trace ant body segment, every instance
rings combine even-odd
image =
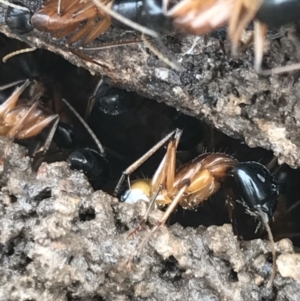
[[[28,79],[21,87],[17,88],[9,98],[0,105],[0,135],[10,138],[10,142],[4,152],[4,159],[10,151],[11,144],[15,139],[20,140],[34,137],[38,135],[48,126],[52,123],[52,126],[41,148],[39,146],[35,147],[33,155],[37,156],[35,164],[39,165],[40,160],[44,158],[46,153],[49,149],[52,142],[54,141],[58,149],[62,149],[68,154],[67,161],[72,169],[80,170],[84,172],[92,185],[95,189],[100,189],[109,177],[109,167],[108,162],[105,158],[105,152],[100,142],[84,120],[66,100],[61,99],[64,104],[80,123],[84,131],[88,132],[88,138],[92,138],[93,146],[86,142],[81,142],[79,136],[80,129],[75,133],[73,125],[69,125],[60,121],[60,115],[51,113],[39,104],[39,96],[33,95],[36,99],[32,105],[25,102],[25,98],[21,104],[17,104],[20,96],[31,83]],[[20,81],[4,86],[3,90],[20,83]],[[42,151],[42,157],[36,154]],[[62,110],[59,114],[66,114]],[[38,86],[38,82],[34,85]]]
[[[114,195],[118,195],[126,176],[129,180],[129,175],[150,157],[161,147],[168,142],[166,153],[151,180],[146,179],[138,180],[129,184],[129,189],[119,197],[122,202],[134,203],[141,199],[149,202],[149,206],[144,217],[136,228],[130,232],[129,236],[133,235],[147,219],[153,203],[160,207],[168,206],[163,216],[146,237],[142,241],[138,247],[135,255],[141,250],[155,231],[164,225],[174,210],[179,205],[185,209],[194,210],[203,202],[217,192],[222,185],[226,186],[234,181],[236,188],[234,192],[234,198],[239,199],[243,202],[251,214],[259,217],[261,222],[268,232],[269,238],[272,244],[273,264],[273,271],[268,286],[271,286],[276,274],[276,256],[273,238],[270,228],[268,224],[276,208],[278,191],[277,184],[268,170],[261,164],[254,162],[239,163],[235,158],[223,153],[206,153],[198,156],[181,167],[176,171],[176,152],[182,132],[177,129],[168,135],[160,141],[144,155],[126,169],[120,179],[115,189]]]
[[[208,0],[201,1],[183,0],[177,4],[166,13],[168,17],[172,18],[175,24],[193,34],[200,35],[208,33],[224,25],[228,24],[228,35],[232,43],[232,49],[235,54],[243,32],[252,20],[254,20],[254,41],[255,59],[254,68],[257,72],[261,72],[261,68],[263,53],[263,46],[268,27],[279,27],[297,20],[299,14],[300,4],[298,0],[286,0],[282,1],[270,0],[216,0],[212,1]],[[297,66],[290,66],[292,71]],[[279,73],[279,71],[273,70],[273,73]],[[283,73],[289,70],[282,70]]]
[[[7,136],[12,141],[15,139],[25,139],[33,137],[37,135],[45,128],[53,122],[53,125],[48,136],[44,146],[44,152],[46,152],[48,148],[56,129],[58,122],[58,115],[54,114],[50,114],[45,111],[45,109],[39,106],[39,101],[37,100],[32,104],[21,104],[17,105],[20,96],[29,85],[31,81],[27,80],[22,86],[16,89],[13,93],[5,102],[0,105],[0,115],[1,119],[0,134],[3,136]],[[11,148],[9,146],[5,153]]]
[[[33,14],[32,12],[21,3],[17,1],[13,3],[19,6],[17,7],[8,6],[7,11],[5,17],[5,21],[7,25],[14,32],[18,34],[25,34],[30,32],[34,29],[31,23],[31,18]],[[25,9],[21,9],[22,6]]]

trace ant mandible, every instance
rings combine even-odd
[[[176,151],[181,137],[182,131],[177,129],[160,141],[144,155],[126,169],[123,173],[114,191],[114,195],[118,195],[126,176],[129,179],[130,174],[135,170],[168,141],[166,153],[151,180],[144,179],[129,183],[129,189],[119,198],[124,202],[134,203],[140,200],[145,200],[149,202],[149,206],[143,218],[139,224],[129,235],[133,235],[147,219],[154,202],[159,207],[168,206],[163,216],[146,237],[142,241],[136,250],[136,254],[140,251],[157,229],[164,225],[174,210],[179,205],[186,209],[192,210],[196,208],[219,190],[222,184],[233,178],[236,184],[238,197],[243,203],[251,214],[259,217],[262,223],[267,230],[272,245],[273,265],[273,271],[268,286],[272,285],[276,272],[276,255],[272,233],[268,224],[272,217],[277,203],[278,188],[276,183],[269,171],[262,165],[256,162],[251,162],[239,163],[235,158],[223,153],[207,153],[200,155],[191,161],[182,166],[176,172]]]

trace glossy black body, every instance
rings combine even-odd
[[[8,7],[6,13],[5,18],[5,22],[8,27],[14,32],[20,34],[25,34],[30,32],[34,29],[31,23],[32,12],[29,10],[23,10],[16,8],[12,7]],[[20,2],[15,2],[12,3],[22,6],[25,6]]]
[[[282,1],[274,0],[264,0],[256,16],[257,19],[263,23],[266,23],[270,27],[279,27],[298,20],[300,15],[300,0],[280,0]]]
[[[96,107],[101,111],[106,114],[111,115],[118,115],[123,114],[132,108],[135,104],[135,94],[131,92],[127,92],[127,91],[116,88],[112,88],[108,89],[103,89],[101,93],[97,93],[96,98]]]
[[[143,1],[139,0],[115,0],[113,3],[112,10],[120,14],[128,19],[137,23],[140,23],[140,17],[142,12],[143,6]],[[126,28],[128,27],[121,22],[113,18],[112,21],[113,26],[117,27],[118,28]]]
[[[253,213],[258,213],[258,207],[262,210],[265,215],[267,221],[270,221],[277,206],[277,198],[279,191],[278,186],[275,180],[267,168],[261,164],[256,162],[245,162],[241,163],[232,169],[233,174],[235,182],[237,186],[237,192],[242,201],[246,204]]]
[[[108,161],[96,151],[92,149],[88,148],[82,148],[78,149],[69,155],[67,161],[70,165],[71,169],[80,170],[84,172],[92,186],[95,190],[100,189],[103,185],[108,179],[110,171]]]
[[[115,11],[129,19],[137,23],[159,32],[163,31],[167,31],[172,29],[172,24],[171,20],[166,17],[163,11],[162,6],[162,0],[116,0],[111,8]],[[114,19],[112,25],[119,28],[127,28],[125,25]]]
[[[73,125],[66,123],[60,121],[56,130],[55,134],[53,138],[55,143],[62,149],[72,149],[77,147],[76,143],[75,130],[73,126]]]

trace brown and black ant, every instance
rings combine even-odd
[[[47,1],[41,9],[34,13],[20,2],[16,1],[12,3],[2,0],[0,2],[9,6],[6,13],[5,20],[11,30],[19,34],[24,34],[28,33],[34,29],[44,32],[48,32],[58,39],[69,35],[73,33],[78,29],[76,33],[69,39],[68,43],[71,44],[81,40],[83,45],[85,45],[93,41],[108,29],[112,25],[118,28],[124,28],[124,23],[130,22],[131,27],[137,27],[137,29],[149,35],[157,35],[155,32],[143,26],[144,12],[142,1],[105,1],[101,2],[109,10],[121,15],[122,21],[124,17],[123,23],[112,19],[110,15],[102,11],[92,0],[86,1],[74,0],[53,0]],[[83,21],[87,21],[85,25],[78,28]],[[149,12],[145,15],[149,16]]]
[[[170,29],[172,26],[171,20],[165,17],[160,8],[162,4],[158,1],[149,0],[143,1],[140,0],[136,1],[119,0],[115,1],[93,1],[91,0],[83,2],[79,0],[72,1],[70,0],[50,0],[41,9],[34,13],[20,2],[16,2],[10,3],[4,0],[0,0],[0,2],[9,6],[6,15],[6,24],[25,42],[31,46],[22,52],[34,51],[35,47],[22,35],[28,33],[34,29],[49,33],[59,39],[72,34],[68,41],[69,45],[80,41],[81,45],[80,50],[90,51],[125,45],[142,42],[143,41],[148,48],[162,60],[174,68],[180,70],[181,68],[169,53],[167,58],[147,39],[145,35],[155,37],[162,48],[166,49],[160,41],[155,30],[160,29]],[[111,25],[116,28],[132,28],[142,32],[142,39],[127,40],[108,43],[95,47],[81,47],[90,43],[106,31]],[[74,53],[88,60],[89,58],[76,50],[71,49]],[[86,24],[82,25],[83,21]]]
[[[151,209],[154,204],[159,207],[167,207],[163,216],[156,225],[151,230],[149,234],[143,239],[136,252],[138,253],[155,231],[165,224],[178,205],[182,206],[185,209],[193,210],[217,192],[221,186],[234,185],[234,194],[230,196],[240,200],[250,214],[259,218],[261,223],[266,229],[272,245],[273,265],[273,271],[268,286],[272,285],[276,272],[276,255],[273,237],[269,224],[276,208],[278,192],[277,184],[268,169],[259,163],[255,162],[247,162],[241,163],[231,156],[223,153],[207,153],[200,155],[176,170],[176,151],[183,131],[176,129],[160,141],[151,149],[124,171],[115,189],[114,194],[119,195],[120,190],[125,179],[134,171],[166,143],[168,143],[166,153],[151,180],[145,179],[141,179],[129,184],[129,189],[119,197],[122,202],[136,203],[139,199],[149,202],[149,206],[144,217],[139,224],[130,234],[130,236],[134,234],[147,219]]]
[[[31,81],[27,80],[21,87],[17,88],[7,100],[0,105],[1,130],[0,132],[1,136],[6,136],[12,141],[16,139],[19,140],[30,138],[38,135],[41,131],[52,123],[54,124],[45,142],[43,149],[44,153],[48,149],[56,129],[59,117],[55,114],[50,114],[43,109],[39,104],[39,99],[37,99],[31,104],[23,103],[17,104],[20,96],[29,85]],[[8,144],[4,157],[10,148]]]
[[[10,150],[11,144],[14,140],[21,140],[35,137],[43,132],[46,127],[52,125],[41,147],[39,148],[40,143],[37,143],[32,155],[37,158],[34,165],[52,155],[57,160],[56,152],[48,152],[50,145],[54,142],[59,151],[62,148],[67,155],[67,161],[72,169],[80,170],[84,172],[95,189],[99,189],[107,180],[109,176],[109,167],[108,162],[105,157],[105,151],[97,137],[83,119],[70,104],[66,100],[62,99],[62,103],[66,106],[70,113],[74,115],[76,120],[78,120],[81,127],[61,121],[60,115],[51,113],[51,110],[40,104],[40,96],[33,92],[33,97],[37,98],[31,105],[24,99],[19,100],[21,95],[29,86],[31,81],[27,80],[23,85],[16,89],[9,98],[0,105],[0,135],[8,137],[10,141],[4,153],[3,159],[7,156]],[[4,90],[15,85],[20,85],[19,81],[3,87]],[[91,139],[79,139],[82,136],[86,137],[86,131]],[[65,110],[59,112],[65,121]],[[31,88],[42,85],[35,82]],[[88,141],[91,140],[94,146]],[[83,134],[81,128],[85,131]]]
[[[261,68],[263,53],[263,47],[268,27],[279,27],[298,20],[300,5],[299,0],[285,0],[281,1],[273,0],[203,0],[194,1],[192,0],[183,0],[171,8],[165,15],[171,18],[178,27],[183,29],[192,34],[200,35],[208,33],[224,25],[228,25],[228,36],[232,43],[233,54],[237,52],[238,44],[241,39],[242,34],[252,20],[254,20],[254,41],[255,59],[254,68],[257,72],[266,74],[273,73],[278,73],[291,71],[300,68],[299,64],[295,64],[290,66],[276,68],[268,72],[262,72]]]
[[[61,38],[66,36],[77,30],[69,40],[69,45],[80,40],[84,45],[90,43],[103,33],[111,26],[122,28],[126,25],[158,39],[160,30],[170,30],[174,27],[198,35],[206,34],[224,25],[228,25],[228,36],[232,43],[232,49],[235,54],[243,32],[252,20],[254,20],[254,42],[255,58],[254,69],[258,72],[264,74],[288,72],[299,68],[299,64],[276,68],[269,71],[261,71],[263,52],[263,47],[268,27],[279,27],[297,20],[300,3],[296,0],[287,0],[279,2],[275,0],[213,0],[196,1],[190,0],[183,0],[176,4],[168,10],[168,1],[150,0],[125,0],[109,1],[91,0],[86,2],[66,0],[49,0],[45,6],[33,14],[18,2],[10,7],[6,16],[6,23],[11,29],[20,34],[30,32],[33,28],[51,33],[54,37]],[[163,56],[143,35],[144,44],[169,65],[176,69],[181,69],[175,61]],[[102,49],[101,47],[91,47],[90,50]],[[78,27],[83,21],[87,21],[84,26]],[[0,2],[9,5],[8,1],[1,0]],[[90,49],[80,47],[85,50]]]

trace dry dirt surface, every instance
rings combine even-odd
[[[233,137],[242,139],[251,147],[259,146],[273,151],[278,158],[280,163],[286,163],[293,167],[300,167],[300,143],[298,138],[300,109],[299,100],[300,83],[298,72],[282,76],[260,77],[253,70],[253,53],[251,47],[237,58],[232,58],[224,52],[220,44],[219,35],[200,37],[194,37],[183,34],[172,34],[163,39],[165,44],[180,62],[185,71],[181,72],[172,70],[160,61],[141,44],[99,51],[85,52],[92,60],[88,61],[73,53],[77,51],[76,44],[72,53],[67,47],[65,39],[59,41],[55,40],[48,34],[35,30],[25,37],[38,48],[44,48],[59,54],[78,66],[82,66],[93,73],[100,73],[107,76],[115,84],[137,92],[150,98],[161,101],[186,113],[204,119],[225,133]],[[297,42],[291,38],[297,36],[297,32],[290,34],[291,28],[282,29],[275,40],[270,33],[262,66],[266,69],[295,62],[297,58]],[[7,8],[0,6],[0,31],[11,37],[16,37],[5,24],[4,17]],[[123,38],[123,32],[111,29],[101,40],[119,40]],[[35,1],[23,0],[22,2],[36,12],[41,6],[43,1]],[[94,45],[100,42],[96,41]]]
[[[138,300],[168,301],[183,300],[230,300],[234,301],[275,300],[300,300],[300,255],[294,252],[292,244],[287,238],[276,243],[278,271],[272,288],[266,288],[272,267],[270,260],[270,245],[268,241],[258,240],[239,242],[233,234],[231,225],[191,228],[184,228],[177,224],[161,228],[135,258],[131,258],[141,240],[149,232],[149,226],[155,224],[163,213],[155,209],[150,216],[149,225],[145,226],[134,237],[128,238],[129,229],[133,228],[146,210],[146,203],[122,204],[110,196],[100,191],[93,192],[85,177],[79,172],[70,170],[66,162],[49,164],[43,163],[35,174],[31,169],[31,161],[25,154],[25,148],[13,144],[11,152],[1,167],[0,244],[1,255],[0,278],[0,301],[29,301]],[[0,149],[4,149],[6,141],[1,141]]]

